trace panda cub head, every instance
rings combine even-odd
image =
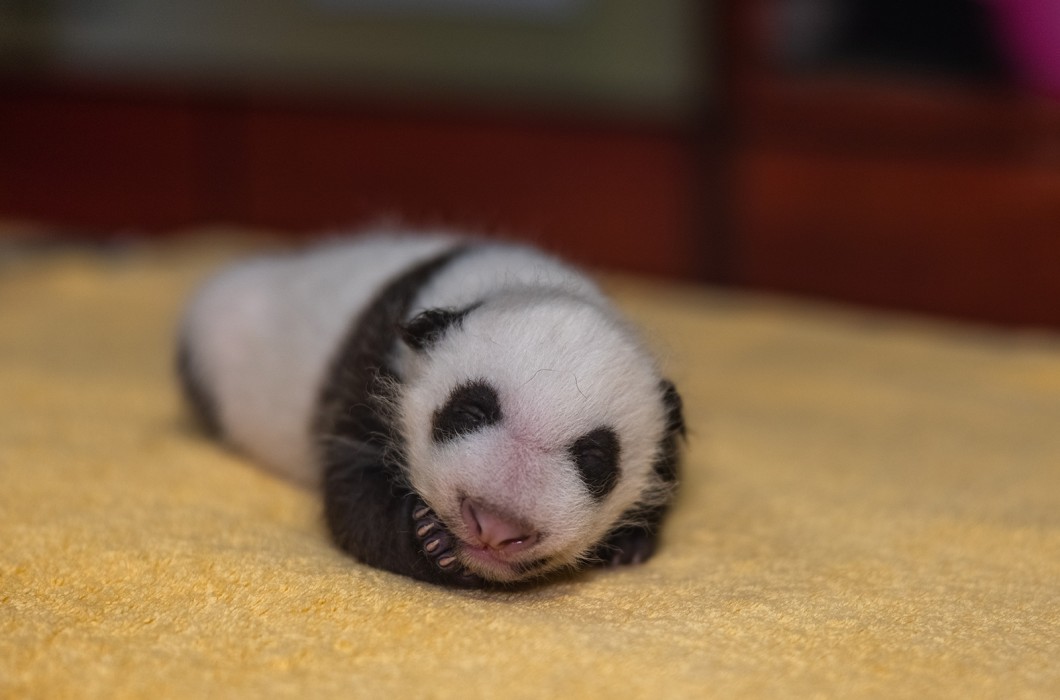
[[[665,457],[670,420],[663,390],[671,385],[660,378],[655,362],[630,329],[610,309],[555,291],[509,291],[463,310],[428,310],[413,318],[403,329],[402,376],[394,407],[401,432],[408,485],[432,508],[458,542],[455,553],[467,570],[489,581],[513,582],[577,564],[635,509],[656,507],[668,500],[672,484],[657,466]]]

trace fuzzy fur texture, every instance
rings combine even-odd
[[[676,482],[676,440],[683,429],[679,397],[635,333],[590,280],[572,268],[532,248],[438,236],[366,237],[337,242],[296,255],[238,263],[209,282],[194,300],[185,319],[180,352],[187,394],[226,440],[284,476],[323,487],[327,520],[337,543],[367,563],[421,579],[455,586],[517,582],[590,561],[632,563],[652,555],[655,536]]]
[[[209,280],[192,300],[181,328],[181,342],[191,387],[209,396],[224,439],[274,472],[305,485],[316,486],[322,477],[310,425],[330,361],[352,323],[387,281],[414,262],[454,245],[452,237],[365,237],[354,243],[335,241],[296,255],[269,255],[234,264]]]

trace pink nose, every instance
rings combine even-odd
[[[462,505],[462,517],[471,537],[483,545],[496,551],[511,554],[527,549],[535,544],[539,536],[533,529],[504,516],[466,497]]]

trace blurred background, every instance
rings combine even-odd
[[[122,236],[172,236],[207,225],[249,226],[301,237],[386,220],[413,225],[446,225],[532,240],[592,266],[1006,324],[1060,327],[1060,3],[1053,0],[273,0],[0,0],[0,221],[96,240]]]

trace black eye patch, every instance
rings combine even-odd
[[[582,436],[571,445],[569,452],[577,467],[582,479],[594,499],[601,500],[614,488],[618,478],[618,464],[620,449],[618,438],[613,429],[606,427],[600,427]]]
[[[497,393],[487,382],[477,380],[460,386],[453,391],[444,405],[436,411],[433,417],[433,438],[435,442],[440,443],[452,440],[459,436],[470,434],[500,421],[503,418]]]

